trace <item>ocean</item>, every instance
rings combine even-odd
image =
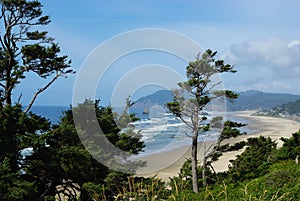
[[[136,116],[141,120],[139,120],[130,124],[134,125],[136,132],[141,132],[142,138],[146,145],[143,152],[138,155],[147,155],[155,153],[168,151],[179,147],[191,144],[191,138],[188,136],[191,132],[179,119],[166,111],[166,110],[160,108],[157,110],[151,110],[151,112],[146,114],[141,110],[137,110],[129,111],[136,114]],[[67,106],[33,106],[31,111],[48,119],[54,124],[59,123],[60,118],[65,110],[67,110],[71,107]],[[199,135],[199,141],[207,141],[216,139],[219,133],[215,131],[209,131]],[[241,123],[250,124],[249,120],[240,117],[234,116],[234,113],[227,113],[225,118],[230,120],[239,122]],[[249,130],[246,126],[240,129],[243,132],[251,133],[255,131]]]
[[[52,124],[58,124],[62,115],[63,115],[63,111],[70,109],[70,107],[68,106],[35,106],[34,104],[30,110],[30,112],[32,112],[36,114],[46,118],[51,121]]]
[[[144,114],[142,110],[137,110],[133,111],[140,119],[139,121],[132,123],[135,127],[135,131],[140,131],[142,135],[142,139],[145,143],[146,146],[143,153],[139,155],[147,155],[155,153],[164,152],[168,151],[187,145],[191,145],[192,140],[190,136],[191,132],[181,120],[165,110],[159,109],[157,114],[155,114],[155,110],[152,114]],[[220,131],[207,131],[199,134],[198,142],[216,140]],[[224,119],[246,124],[251,124],[250,120],[241,117],[235,116],[235,112],[229,112],[222,115]],[[256,132],[256,131],[251,130],[246,126],[239,129],[241,132],[245,132],[249,134]],[[211,119],[213,117],[208,115],[208,119]]]

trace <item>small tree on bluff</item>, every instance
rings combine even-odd
[[[207,118],[205,114],[203,116],[203,111],[208,104],[219,98],[225,98],[231,100],[236,99],[239,95],[227,90],[215,90],[222,83],[212,81],[214,74],[230,72],[232,73],[236,72],[230,64],[224,64],[224,60],[216,60],[215,57],[217,53],[207,49],[202,55],[198,55],[195,61],[189,63],[186,70],[187,81],[178,83],[180,88],[176,90],[173,90],[174,101],[167,104],[169,110],[186,124],[186,126],[192,130],[192,171],[193,191],[198,193],[197,161],[198,139],[199,133],[209,130],[209,123],[207,122]]]

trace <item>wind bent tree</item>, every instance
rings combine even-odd
[[[13,109],[13,93],[16,86],[20,84],[23,79],[25,79],[28,73],[35,73],[41,78],[49,80],[46,85],[38,89],[24,112],[25,114],[29,111],[37,96],[45,90],[56,80],[61,76],[65,76],[73,71],[70,67],[70,62],[66,56],[59,56],[60,50],[58,44],[54,43],[54,39],[47,36],[47,31],[40,31],[43,26],[50,23],[50,17],[42,14],[42,7],[41,3],[37,1],[15,0],[1,0],[0,23],[0,109],[7,110],[6,114],[12,113],[14,109],[18,110],[18,116],[23,116],[19,114],[21,107],[20,105]],[[13,145],[17,143],[17,137],[18,133],[15,132],[20,125],[12,126],[23,119],[17,118],[13,113],[11,119],[16,118],[13,123],[8,124],[3,118],[4,129],[1,135],[1,142]],[[17,156],[11,159],[11,163],[15,164],[13,169],[17,169],[16,164]],[[16,153],[20,151],[16,145],[11,151]],[[22,130],[19,134],[24,132]],[[16,156],[18,154],[11,154]],[[21,95],[18,101],[20,101]]]
[[[246,132],[242,132],[238,129],[240,128],[247,125],[246,124],[235,122],[228,120],[226,120],[223,124],[222,121],[222,117],[216,117],[211,120],[209,127],[218,128],[222,127],[222,130],[218,136],[217,140],[213,143],[211,144],[209,148],[206,149],[204,145],[203,151],[202,174],[203,186],[207,186],[207,176],[206,172],[207,168],[209,168],[213,171],[214,175],[218,178],[216,179],[219,180],[218,175],[213,166],[212,163],[218,160],[223,154],[224,153],[231,151],[236,151],[241,149],[246,145],[246,141],[242,141],[232,144],[224,142],[229,139],[238,137],[238,136],[247,134]],[[215,124],[219,124],[220,125],[215,125]]]
[[[99,105],[99,101],[88,101],[64,112],[57,126],[46,119],[29,111],[39,94],[46,90],[59,78],[75,72],[69,67],[71,63],[67,56],[60,56],[60,46],[55,43],[53,38],[47,36],[44,26],[50,23],[50,17],[42,14],[42,4],[36,0],[29,1],[23,0],[1,0],[0,21],[0,155],[0,201],[47,200],[54,200],[58,194],[68,195],[69,201],[78,199],[77,189],[81,191],[81,200],[92,200],[93,190],[96,186],[102,187],[99,193],[110,200],[115,200],[114,196],[127,184],[129,174],[111,170],[93,158],[83,145],[76,129],[73,118],[74,112],[91,114],[91,112],[96,111],[96,121],[92,122],[90,118],[84,119],[89,123],[76,126],[84,125],[79,129],[86,131],[92,131],[94,125],[98,123],[107,139],[114,145],[125,152],[135,154],[141,151],[144,146],[140,134],[135,132],[133,127],[126,129],[128,122],[137,120],[134,115],[115,117],[111,107],[103,107]],[[46,84],[38,88],[35,82],[31,84],[37,89],[25,111],[20,103],[21,97],[17,98],[14,91],[17,86],[22,85],[23,80],[29,79],[28,74],[34,74],[38,77],[45,80]],[[87,134],[98,136],[96,132]],[[132,105],[128,99],[128,108]],[[115,123],[115,118],[119,121],[119,125]],[[84,130],[85,126],[89,127]]]
[[[28,112],[38,96],[56,81],[60,77],[74,72],[70,67],[70,60],[65,56],[60,56],[60,48],[53,38],[47,36],[44,26],[50,24],[50,17],[42,13],[42,5],[39,1],[13,0],[1,0],[0,11],[0,120],[0,200],[38,200],[33,198],[36,182],[27,178],[31,177],[26,173],[26,158],[22,153],[28,149],[37,150],[42,143],[45,147],[45,142],[39,138],[40,134],[50,131],[50,122],[46,119],[34,114]],[[36,83],[32,82],[32,86],[37,89],[25,111],[20,102],[22,96],[16,97],[15,90],[29,74],[34,74],[47,82],[44,86],[36,86]]]
[[[186,68],[187,81],[178,83],[179,89],[173,90],[173,102],[169,102],[167,106],[170,111],[184,122],[188,128],[192,130],[192,151],[191,155],[192,163],[192,177],[193,191],[198,193],[197,159],[198,141],[199,133],[208,131],[210,126],[204,111],[205,107],[207,106],[215,100],[219,98],[224,98],[231,101],[237,98],[238,95],[228,90],[217,90],[217,87],[223,83],[213,80],[213,76],[222,73],[232,73],[236,72],[231,65],[225,64],[223,60],[216,60],[215,57],[217,53],[208,49],[202,54],[197,56],[195,61],[190,62]]]
[[[13,91],[20,82],[26,77],[27,73],[35,73],[41,78],[49,80],[47,84],[37,89],[24,113],[28,112],[39,94],[46,90],[52,83],[60,77],[74,72],[70,67],[70,60],[68,60],[67,56],[59,56],[60,48],[58,44],[54,42],[53,38],[47,36],[47,32],[42,27],[50,23],[50,16],[42,14],[42,4],[38,1],[14,0],[1,0],[0,23],[1,28],[0,31],[0,103],[6,105],[11,105],[13,102],[12,97]]]

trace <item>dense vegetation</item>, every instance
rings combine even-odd
[[[50,87],[59,77],[66,77],[74,72],[71,68],[71,63],[67,56],[61,55],[59,46],[52,37],[48,36],[45,26],[50,23],[50,17],[42,13],[43,5],[38,1],[14,0],[1,0],[0,23],[1,28],[0,37],[0,160],[0,201],[33,200],[55,200],[55,196],[66,195],[71,200],[76,200],[79,196],[78,192],[81,192],[80,196],[82,200],[88,200],[87,195],[90,189],[101,187],[102,196],[110,199],[118,193],[117,189],[127,183],[128,174],[113,171],[96,160],[91,155],[84,147],[76,129],[98,137],[93,139],[106,138],[117,147],[129,153],[139,153],[145,145],[140,140],[140,134],[133,132],[133,128],[124,129],[130,121],[137,120],[133,115],[129,115],[125,112],[119,116],[113,113],[111,107],[101,107],[98,101],[86,101],[74,108],[65,111],[58,125],[53,125],[47,119],[30,112],[30,109],[39,95]],[[34,74],[37,78],[44,79],[46,84],[42,86],[31,85],[37,89],[27,107],[22,104],[22,95],[16,98],[14,93],[17,86],[21,85],[23,80],[27,78],[28,74]],[[89,114],[90,110],[95,111],[96,123],[87,116],[85,124],[74,125],[72,112],[85,114]],[[101,126],[104,135],[97,136],[97,132],[91,132],[95,123]],[[111,155],[105,155],[112,160],[117,157],[127,161],[127,157]],[[132,163],[135,167],[143,163]],[[129,101],[125,102],[130,105]]]
[[[84,201],[87,191],[92,188],[101,187],[101,191],[106,198],[110,199],[117,193],[119,188],[128,182],[127,178],[130,174],[116,172],[109,169],[93,158],[83,145],[75,128],[71,109],[64,112],[59,125],[50,126],[50,123],[46,119],[30,113],[25,115],[20,105],[17,105],[12,107],[8,106],[0,109],[1,122],[0,125],[0,157],[1,161],[0,166],[0,196],[1,200],[54,200],[55,195],[60,194],[65,194],[72,200],[79,196],[78,192],[82,192],[81,196]],[[80,112],[86,112],[91,105],[96,108],[96,113],[98,121],[108,139],[118,147],[125,151],[136,153],[142,150],[144,146],[138,133],[125,133],[117,126],[115,121],[116,117],[112,112],[112,108],[99,106],[97,102],[87,101],[74,109]],[[124,122],[124,117],[116,118]]]
[[[134,198],[134,200],[174,200],[178,201],[201,200],[258,200],[262,201],[267,200],[300,200],[300,186],[299,182],[300,176],[300,172],[299,165],[295,159],[300,153],[300,131],[293,134],[293,137],[289,139],[282,139],[284,142],[283,147],[276,149],[276,143],[269,138],[262,137],[249,139],[246,143],[247,147],[245,151],[234,161],[233,160],[229,171],[215,174],[210,171],[208,184],[205,188],[201,188],[200,193],[197,194],[190,190],[192,185],[191,178],[191,160],[187,160],[181,169],[179,176],[171,178],[170,183],[167,184],[156,178],[150,178],[136,181],[132,180],[130,191],[122,191],[117,200],[127,200],[124,198]],[[199,180],[201,180],[201,169],[198,169]]]
[[[202,166],[198,170],[199,185],[200,194],[195,194],[191,189],[191,161],[189,160],[182,166],[180,176],[171,178],[170,183],[166,183],[157,178],[139,178],[132,175],[111,171],[106,167],[94,160],[81,144],[72,122],[71,110],[65,111],[60,124],[51,127],[47,120],[30,113],[24,115],[20,106],[1,108],[1,119],[6,120],[1,122],[1,134],[6,132],[15,133],[16,143],[6,143],[8,139],[1,137],[0,194],[1,200],[54,200],[56,193],[65,193],[72,200],[127,200],[132,197],[138,200],[296,200],[300,199],[299,195],[300,186],[298,182],[300,178],[300,169],[295,160],[300,154],[300,131],[296,133],[289,139],[282,139],[284,143],[280,149],[276,149],[276,143],[269,138],[260,137],[247,139],[245,151],[233,161],[229,171],[216,174],[207,166],[207,186],[202,186]],[[119,131],[115,132],[114,117],[110,107],[101,107],[95,103],[100,122],[105,121],[105,125],[109,125],[106,132],[113,141],[124,143],[124,136]],[[144,145],[135,137],[136,146],[135,151],[140,151]],[[25,147],[32,147],[24,158],[22,154]],[[78,110],[85,105],[78,105]],[[17,165],[13,159],[17,157]]]
[[[30,112],[30,108],[35,101],[38,95],[44,91],[60,77],[73,73],[67,56],[61,56],[59,47],[42,27],[50,23],[50,17],[43,15],[41,2],[37,1],[15,0],[1,0],[1,14],[0,59],[0,201],[21,201],[38,200],[42,201],[59,200],[64,196],[69,200],[89,201],[94,200],[176,200],[180,201],[189,200],[300,200],[300,170],[298,164],[298,157],[300,153],[300,131],[296,133],[289,139],[282,139],[284,143],[280,149],[276,149],[276,143],[269,138],[260,137],[250,139],[246,142],[237,144],[233,147],[228,145],[220,146],[220,144],[213,149],[212,155],[207,155],[208,162],[196,171],[200,192],[195,194],[192,190],[192,169],[191,160],[187,160],[181,169],[179,176],[171,178],[168,184],[155,177],[151,178],[134,177],[134,170],[144,163],[131,163],[132,173],[118,172],[110,169],[95,159],[82,143],[86,140],[93,146],[93,140],[101,140],[106,139],[120,149],[132,153],[138,153],[143,150],[144,144],[139,133],[134,132],[133,127],[128,127],[129,122],[137,120],[134,115],[127,115],[127,111],[132,104],[127,99],[125,111],[119,115],[113,113],[111,107],[100,106],[99,101],[87,100],[81,104],[64,112],[58,124],[52,124],[45,118]],[[13,101],[13,93],[15,89],[26,77],[28,73],[32,73],[41,78],[49,81],[46,85],[38,88],[27,108],[20,104],[22,96]],[[240,148],[246,146],[245,151],[233,162],[228,172],[215,173],[210,165],[225,151]],[[234,127],[240,126],[228,122],[220,136],[236,136],[240,134]],[[96,154],[103,155],[113,163],[116,154],[97,149]],[[73,113],[85,115],[85,123],[74,125]],[[104,135],[99,135],[95,129],[94,124],[100,125]],[[96,120],[90,119],[91,110],[95,112]],[[129,160],[126,156],[118,155],[124,161]],[[202,175],[204,169],[206,173],[204,179]],[[96,136],[90,139],[88,135]],[[221,66],[226,67],[221,63],[217,63]]]
[[[300,100],[296,100],[296,101],[289,102],[285,104],[272,108],[268,110],[264,110],[257,112],[257,115],[261,115],[277,117],[281,117],[295,120],[300,121]]]

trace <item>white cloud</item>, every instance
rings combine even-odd
[[[275,38],[252,41],[247,41],[240,44],[233,44],[228,52],[224,53],[223,58],[228,62],[235,65],[239,75],[234,78],[238,80],[239,85],[243,85],[243,88],[260,89],[260,90],[297,93],[300,94],[300,88],[298,87],[300,84],[299,78],[300,74],[300,40],[294,40],[289,42]],[[233,88],[235,84],[231,81]]]
[[[295,40],[291,41],[288,45],[289,48],[293,48],[299,46],[300,46],[300,40]]]

